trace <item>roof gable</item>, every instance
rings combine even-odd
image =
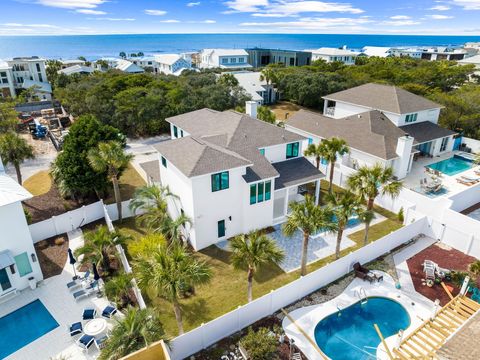
[[[0,171],[0,206],[3,206],[17,202],[23,201],[32,198],[32,196],[29,192],[10,177],[3,172]]]

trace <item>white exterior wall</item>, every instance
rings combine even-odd
[[[406,125],[422,122],[428,121],[437,124],[440,113],[440,108],[436,108],[438,109],[433,109],[422,111],[416,112],[417,114],[417,120],[411,123],[407,123],[406,124],[405,119],[408,114],[402,114],[398,119],[398,123],[396,123],[397,126],[401,126]]]
[[[17,267],[15,264],[15,274],[12,274],[10,267],[6,269],[12,288],[5,290],[7,292],[13,289],[20,290],[29,287],[28,278],[33,276],[37,282],[42,280],[43,276],[35,250],[30,232],[24,214],[22,206],[20,202],[10,204],[0,207],[0,227],[2,230],[0,233],[0,251],[7,250],[11,251],[13,257],[26,252],[32,269],[32,272],[22,277],[21,278]],[[32,254],[35,254],[36,262],[32,261]],[[3,293],[0,287],[0,295]]]
[[[16,97],[16,93],[14,83],[13,73],[11,68],[0,68],[0,73],[5,73],[7,81],[7,83],[3,83],[3,76],[0,76],[0,97],[2,97],[3,93],[2,89],[7,88],[9,91],[11,97],[14,98]]]
[[[265,150],[265,157],[272,163],[280,162],[283,161],[287,160],[286,155],[286,150],[287,144],[279,144],[281,145],[277,145],[264,148]],[[308,140],[303,140],[305,141],[299,141],[299,157],[304,155],[303,154],[303,153],[306,148],[308,144]]]
[[[326,100],[325,102],[324,115],[332,117],[337,119],[357,114],[365,112],[371,110],[370,108],[351,104],[339,102],[337,100],[335,107],[335,111],[333,115],[334,116],[329,115],[326,110],[327,102]]]
[[[449,139],[445,150],[440,152],[442,140],[444,138],[436,139],[434,142],[431,149],[431,154],[432,156],[436,156],[453,151],[454,140],[453,135],[448,137],[450,138]]]
[[[181,138],[182,137],[183,137],[191,135],[179,127],[177,126],[178,135],[176,138],[174,135],[174,127],[175,125],[170,123],[170,133],[171,139]],[[182,132],[180,131],[183,131],[183,136],[182,136]]]

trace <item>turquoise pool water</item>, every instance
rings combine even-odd
[[[452,176],[460,173],[473,167],[473,162],[466,159],[462,157],[455,155],[454,157],[447,159],[428,165],[427,167],[432,169],[437,170],[447,175]]]
[[[59,325],[40,300],[36,300],[1,318],[0,319],[0,359],[4,358],[30,343],[49,332],[58,327]]]
[[[345,360],[376,359],[376,349],[381,342],[375,330],[373,325],[377,324],[385,338],[395,334],[402,329],[406,329],[410,324],[410,317],[404,307],[395,301],[381,297],[369,297],[367,302],[363,304],[359,302],[328,316],[319,322],[314,330],[315,340],[322,351],[333,360]]]

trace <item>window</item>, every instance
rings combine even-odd
[[[287,144],[286,151],[286,157],[287,159],[291,158],[298,157],[299,151],[299,142],[297,142],[295,143]]]
[[[239,57],[241,58],[238,58],[238,62],[240,63],[244,63],[245,61],[243,57]]]
[[[229,173],[230,172],[226,171],[224,172],[213,174],[211,175],[212,187],[212,192],[214,192],[227,189],[229,188]]]
[[[40,65],[39,63],[36,63],[36,66],[37,72],[41,72]]]
[[[29,261],[28,254],[25,252],[21,254],[14,257],[15,262],[17,266],[19,274],[22,277],[32,272],[32,268]]]
[[[1,83],[6,84],[8,83],[8,79],[7,74],[6,72],[0,72],[0,77]]]
[[[183,130],[180,130],[180,137],[183,137],[184,135]]]
[[[173,126],[173,133],[175,138],[179,137],[178,136],[178,130],[177,126]]]
[[[265,150],[266,149],[262,148],[260,149],[259,150],[260,154],[264,156],[265,156]]]
[[[446,150],[449,139],[449,137],[444,137],[446,138],[443,138],[441,143],[440,152],[442,152]]]
[[[217,222],[217,228],[218,238],[221,238],[225,236],[225,220],[221,220]]]
[[[39,73],[38,75],[40,83],[41,82],[43,82],[43,78],[41,74]]]
[[[167,168],[167,163],[166,159],[162,156],[161,157],[161,162],[164,167]]]
[[[222,64],[227,64],[228,62],[228,58],[222,58]]]
[[[406,117],[405,122],[407,123],[411,123],[416,121],[417,119],[417,115],[419,114],[415,113],[414,114],[410,114],[406,115]]]
[[[264,183],[259,183],[258,186],[258,191],[257,200],[259,203],[264,201]]]
[[[271,199],[271,181],[269,181],[265,183],[265,201],[267,201]]]
[[[236,63],[237,59],[235,58],[230,58],[230,63]]]
[[[10,288],[11,288],[11,284],[7,273],[5,267],[4,269],[0,269],[0,289],[1,291],[5,291]]]
[[[308,138],[308,143],[309,145],[313,143],[313,139],[312,138]]]
[[[290,66],[294,66],[295,64],[295,58],[290,58],[289,60]]]
[[[254,204],[256,203],[257,191],[257,184],[253,184],[251,185],[250,186],[250,205]]]

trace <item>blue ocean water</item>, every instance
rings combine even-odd
[[[0,58],[35,55],[50,58],[61,58],[65,59],[83,56],[91,60],[101,57],[117,56],[121,50],[128,53],[141,51],[146,54],[162,52],[173,53],[199,50],[205,48],[236,48],[263,47],[299,50],[323,47],[339,47],[345,45],[353,49],[359,49],[366,45],[375,46],[450,46],[460,45],[472,41],[480,41],[480,36],[432,36],[410,35],[367,35],[345,34],[137,34],[133,35],[93,35],[71,36],[0,36]]]

